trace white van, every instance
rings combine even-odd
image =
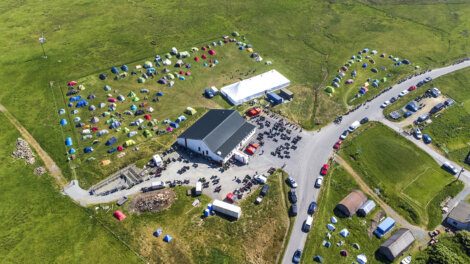
[[[260,184],[265,184],[267,181],[267,177],[266,177],[263,175],[256,175],[255,178]]]
[[[349,127],[348,131],[351,132],[355,131],[360,125],[360,122],[358,121],[356,121],[352,123]]]
[[[303,226],[303,230],[306,232],[309,232],[311,228],[313,221],[313,217],[309,215],[305,221]]]

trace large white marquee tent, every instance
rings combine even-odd
[[[274,91],[280,89],[287,87],[291,83],[288,79],[276,70],[272,70],[239,82],[231,84],[222,88],[221,91],[224,96],[234,105],[238,105],[258,97],[262,96],[268,92]]]

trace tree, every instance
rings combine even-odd
[[[450,263],[455,264],[464,264],[465,260],[450,249],[441,243],[438,243],[431,248],[429,254],[428,263],[431,264],[446,264]]]
[[[468,231],[460,231],[456,233],[456,238],[462,247],[462,248],[466,253],[469,257],[470,255],[470,232]]]

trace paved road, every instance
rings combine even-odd
[[[286,165],[285,170],[297,180],[299,184],[297,194],[299,198],[298,205],[299,213],[294,224],[290,239],[285,251],[285,253],[282,263],[292,263],[292,257],[295,250],[304,248],[305,242],[307,238],[307,234],[300,230],[307,216],[307,207],[310,202],[317,199],[319,194],[319,190],[314,188],[314,180],[319,174],[319,170],[322,164],[326,162],[332,153],[332,146],[337,141],[340,134],[353,122],[367,116],[370,120],[381,121],[385,122],[380,105],[385,101],[396,95],[410,86],[427,77],[436,78],[441,76],[470,66],[470,60],[465,62],[441,68],[436,69],[393,86],[390,90],[382,94],[375,99],[351,113],[343,117],[342,124],[330,124],[323,128],[318,132],[313,132],[304,142],[303,147],[310,151],[300,151],[297,153],[302,153],[303,157],[293,157],[298,163]],[[439,162],[447,160],[434,150],[423,144],[413,141],[416,144],[434,157]],[[468,177],[466,172],[465,177]]]

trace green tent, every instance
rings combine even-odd
[[[330,94],[334,93],[335,92],[335,88],[334,88],[331,86],[327,86],[325,89],[326,92]]]
[[[143,134],[144,134],[145,137],[151,137],[152,135],[152,134],[149,130],[145,130]]]
[[[130,92],[129,92],[127,96],[130,97],[134,97],[137,95],[132,91]]]
[[[134,102],[136,102],[140,101],[139,97],[133,97],[132,100]]]
[[[236,31],[232,32],[232,34],[233,37],[238,37],[239,35],[240,34]]]
[[[145,79],[143,77],[139,77],[137,81],[139,82],[137,83],[145,83]]]
[[[167,53],[164,55],[167,59],[171,59],[172,57],[173,56],[169,53]]]

